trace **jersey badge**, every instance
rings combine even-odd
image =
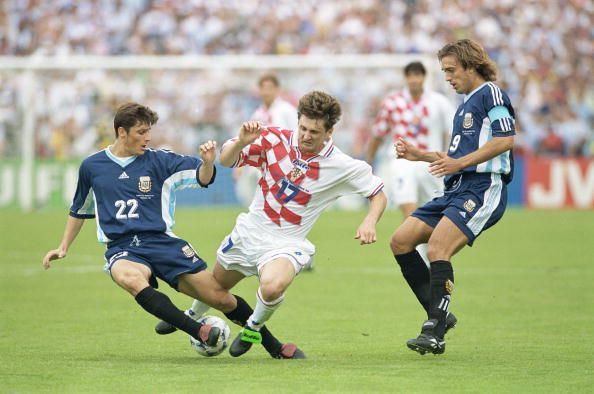
[[[297,179],[303,175],[303,173],[300,169],[296,167],[290,172],[289,177],[289,181],[292,183],[296,182]]]
[[[186,244],[186,245],[181,248],[183,249],[181,249],[185,257],[189,258],[195,256],[195,252],[189,244]]]
[[[129,177],[124,170],[118,178],[119,179],[129,179]]]
[[[471,211],[472,213],[476,206],[476,204],[473,200],[469,199],[463,205],[465,210],[470,213]]]
[[[464,115],[463,126],[464,128],[468,128],[472,127],[473,123],[473,120],[472,113],[467,113]]]
[[[148,176],[141,176],[139,179],[138,187],[141,192],[146,193],[150,192],[152,186],[152,182],[150,177]]]

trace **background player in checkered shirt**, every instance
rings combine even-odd
[[[372,165],[379,149],[388,136],[391,148],[385,150],[386,155],[379,161],[377,172],[386,182],[386,189],[390,199],[401,211],[404,220],[419,206],[438,196],[443,194],[443,181],[429,173],[428,167],[429,163],[397,160],[393,153],[392,145],[400,138],[406,138],[408,142],[423,150],[443,151],[449,140],[451,129],[451,122],[455,108],[444,95],[424,88],[426,69],[420,61],[408,63],[404,69],[406,85],[405,89],[389,93],[384,99],[380,110],[376,117],[372,131],[373,136],[369,144],[367,154],[367,162]],[[417,248],[428,265],[426,254],[426,243]]]
[[[230,289],[247,276],[258,275],[260,283],[257,293],[257,302],[254,312],[230,347],[230,354],[236,357],[243,354],[260,341],[261,328],[283,302],[286,290],[302,269],[309,264],[315,253],[315,247],[306,237],[323,210],[339,197],[351,194],[359,194],[369,199],[368,213],[356,230],[355,237],[362,245],[376,242],[376,224],[387,205],[383,190],[383,181],[372,173],[371,167],[365,162],[351,158],[334,146],[332,139],[334,128],[341,114],[341,108],[336,99],[326,93],[313,91],[300,98],[298,109],[298,132],[263,126],[259,123],[251,121],[243,124],[238,137],[231,139],[223,145],[220,158],[221,164],[234,167],[247,165],[260,168],[263,174],[259,182],[261,192],[256,194],[248,212],[239,214],[233,231],[222,242],[218,250],[214,276],[224,288]],[[306,357],[300,349],[283,349],[294,358]]]

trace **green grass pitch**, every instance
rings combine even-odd
[[[95,241],[95,222],[87,223],[67,256],[44,273],[40,262],[45,252],[59,244],[67,212],[43,211],[24,215],[0,210],[0,393],[52,392],[57,393],[79,393],[322,392],[475,392],[591,392],[594,382],[594,212],[558,211],[530,211],[510,209],[499,224],[481,236],[472,248],[465,248],[453,261],[456,285],[451,308],[459,318],[459,326],[447,336],[447,350],[443,356],[419,355],[405,348],[406,340],[418,334],[424,315],[402,278],[388,248],[389,236],[400,221],[399,213],[387,211],[378,227],[379,243],[362,248],[352,237],[365,212],[329,211],[322,216],[309,237],[318,247],[315,272],[301,274],[289,290],[286,300],[268,325],[282,339],[296,342],[308,355],[308,360],[272,360],[259,346],[237,360],[225,353],[215,358],[202,358],[189,348],[186,334],[176,333],[162,338],[152,331],[157,320],[145,312],[102,272],[104,248]],[[176,233],[191,242],[202,257],[212,264],[219,242],[231,230],[238,210],[178,210]],[[235,290],[254,305],[256,279],[250,277]],[[182,308],[189,306],[189,299],[161,283],[161,288]],[[233,337],[239,328],[231,325]]]

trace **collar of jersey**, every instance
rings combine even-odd
[[[123,158],[118,157],[111,153],[110,149],[111,145],[105,149],[105,151],[106,155],[114,162],[122,167],[126,167],[127,166],[135,160],[138,156],[131,156]]]
[[[291,133],[290,142],[291,146],[295,147],[300,159],[302,155],[306,156],[310,156],[305,161],[309,161],[318,156],[323,157],[329,157],[332,152],[334,147],[333,144],[333,139],[331,138],[327,141],[323,149],[317,154],[305,154],[301,152],[298,146],[298,140],[295,136],[297,132]]]
[[[466,103],[470,98],[470,97],[478,91],[488,83],[486,82],[485,82],[482,84],[467,95],[464,98],[464,103]]]

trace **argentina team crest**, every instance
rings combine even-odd
[[[150,191],[152,187],[152,182],[150,177],[148,176],[141,176],[139,179],[138,187],[141,192],[146,193],[150,192]]]
[[[467,113],[464,115],[463,126],[465,128],[471,128],[473,124],[473,120],[472,113]]]
[[[192,247],[188,244],[186,244],[186,245],[182,247],[182,251],[185,257],[189,258],[194,256],[195,254],[195,252]]]
[[[476,206],[476,204],[473,200],[469,199],[463,205],[465,210],[470,213],[471,211],[472,213]]]

